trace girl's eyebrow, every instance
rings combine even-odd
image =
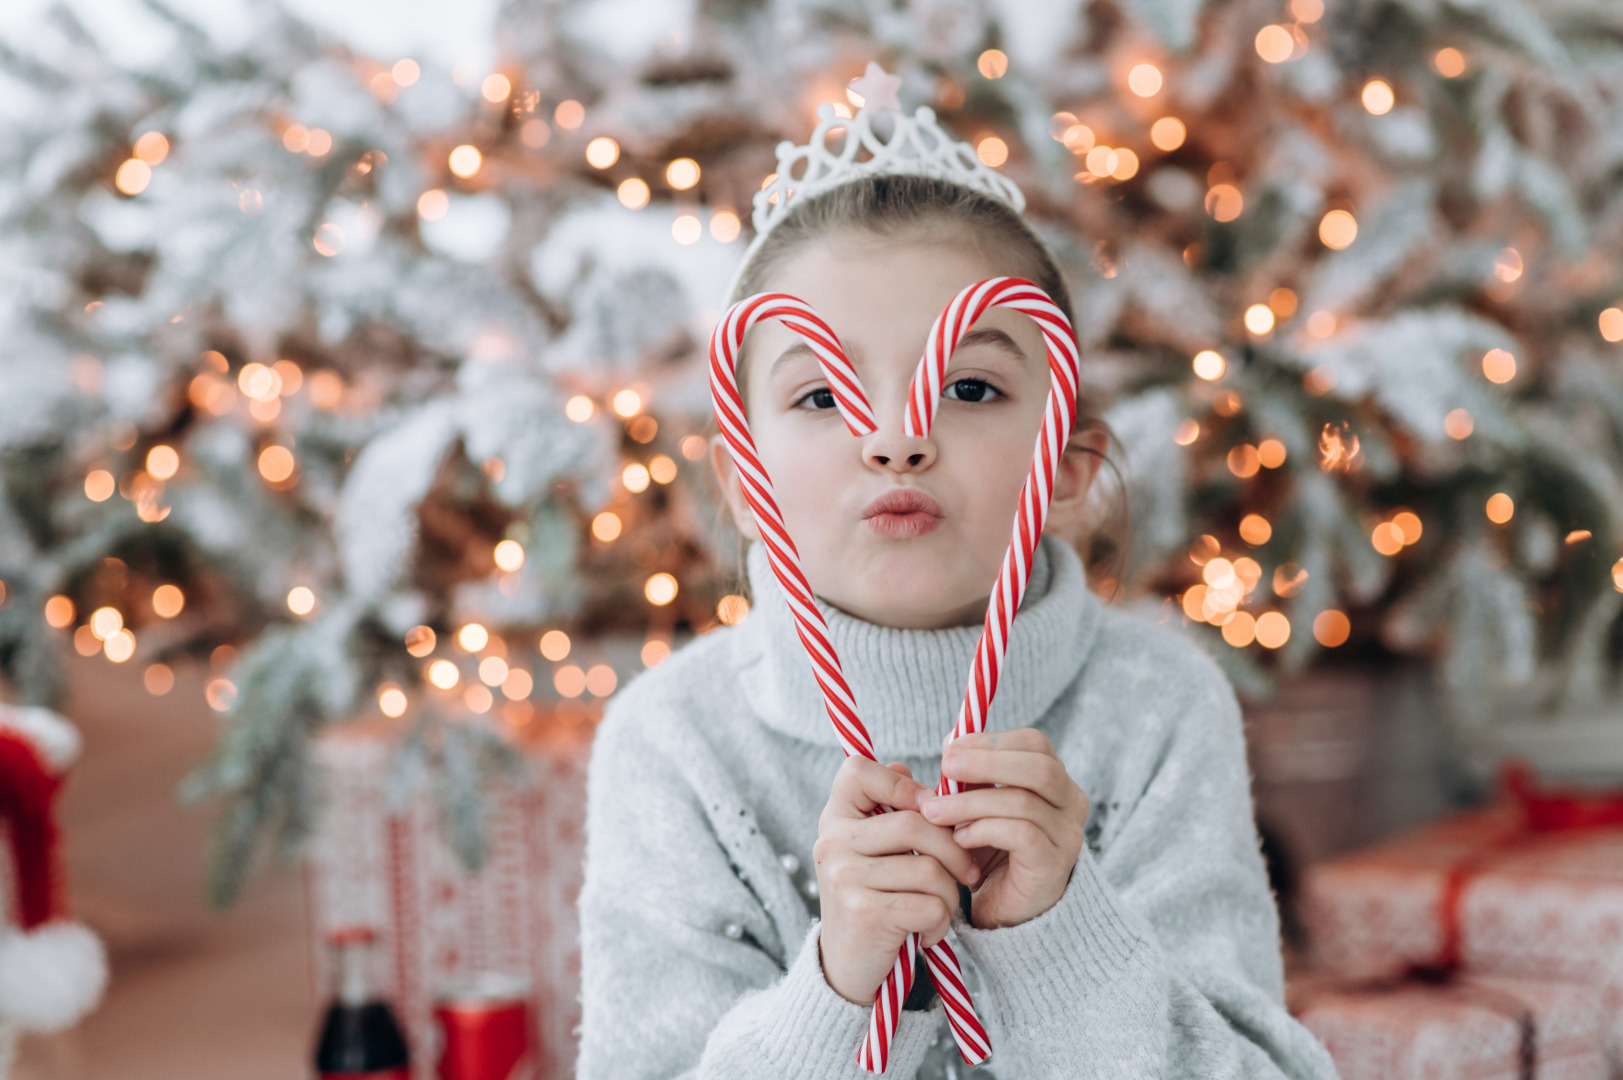
[[[971,329],[960,339],[959,348],[983,345],[991,346],[1023,364],[1027,358],[1015,341],[1003,330],[989,327]],[[802,356],[816,357],[809,345],[803,340],[799,340],[786,348],[774,361],[768,375],[769,379],[786,363]]]

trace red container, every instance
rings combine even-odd
[[[433,1010],[442,1045],[437,1074],[440,1080],[534,1080],[537,1064],[530,984],[524,979],[487,973],[440,995]]]

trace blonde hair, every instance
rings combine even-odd
[[[959,240],[989,258],[1017,268],[1020,274],[1044,290],[1074,324],[1075,318],[1067,280],[1048,247],[1012,207],[963,185],[939,178],[911,175],[879,174],[854,180],[798,202],[766,235],[749,259],[726,305],[763,290],[775,270],[805,245],[839,232],[861,232],[885,239],[918,235]],[[1076,436],[1091,431],[1103,431],[1110,446],[1121,447],[1101,415],[1083,393],[1080,399],[1071,449],[1097,454],[1114,482],[1115,494],[1084,535],[1066,537],[1080,549],[1096,588],[1108,581],[1110,594],[1120,590],[1126,552],[1127,508],[1122,474],[1112,456],[1075,443]],[[738,374],[741,390],[746,386],[746,373],[741,357]]]

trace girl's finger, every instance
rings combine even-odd
[[[933,856],[908,854],[861,860],[849,877],[853,883],[875,892],[896,893],[927,893],[941,897],[950,904],[956,904],[958,897],[958,884]]]
[[[944,755],[942,769],[944,775],[959,782],[1000,784],[1024,788],[1034,792],[1056,807],[1063,809],[1073,806],[1080,791],[1071,779],[1062,762],[1051,754],[1041,752],[954,746]]]
[[[929,823],[917,811],[898,811],[893,813],[872,817],[850,825],[849,849],[857,854],[874,857],[916,852],[921,855],[933,857],[951,876],[968,885],[974,885],[979,877],[974,858],[953,839],[950,829]]]
[[[1029,820],[1013,818],[980,818],[955,829],[959,841],[968,847],[988,847],[1008,852],[1011,858],[1031,866],[1044,866],[1055,862],[1061,853],[1059,848],[1039,826]]]
[[[1073,826],[1064,813],[1031,791],[1020,787],[984,788],[923,800],[921,812],[926,820],[936,825],[950,827],[983,818],[1004,818],[1028,820],[1039,827],[1057,847],[1066,848]],[[962,837],[956,837],[957,842],[962,845]]]
[[[915,808],[917,795],[930,790],[908,776],[866,758],[852,756],[845,759],[835,776],[824,812],[824,818],[863,819],[879,805],[909,809]]]

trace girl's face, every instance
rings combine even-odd
[[[860,378],[879,425],[874,434],[854,439],[839,415],[818,361],[798,336],[774,319],[756,324],[745,340],[746,403],[754,440],[814,593],[849,614],[884,625],[914,629],[979,623],[1010,538],[1013,519],[1046,405],[1049,377],[1043,336],[1029,316],[1001,308],[990,309],[966,334],[949,364],[941,407],[928,438],[910,438],[902,430],[907,391],[933,320],[962,288],[985,278],[1016,272],[949,238],[892,240],[845,231],[806,245],[778,266],[762,289],[789,293],[811,305],[836,332]],[[760,538],[729,452],[719,434],[711,443],[712,462],[736,523],[748,538]],[[1091,480],[1095,458],[1075,451],[1065,454],[1055,482],[1054,505],[1080,503]]]

